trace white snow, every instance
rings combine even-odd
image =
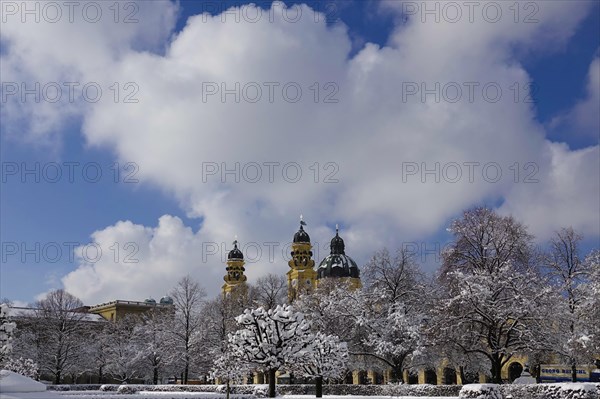
[[[531,376],[530,372],[524,371],[521,375],[521,376],[514,380],[512,384],[517,384],[521,385],[526,384],[536,384],[537,382],[535,378]]]
[[[30,392],[42,392],[47,390],[45,385],[30,378],[21,375],[11,371],[5,370],[0,370],[0,392],[5,393]]]
[[[327,395],[323,395],[323,399],[384,399],[382,398],[389,399],[458,399],[458,397],[445,397],[435,396],[437,397],[421,396],[417,397],[413,396],[401,396],[397,397],[383,396],[355,396],[351,395],[345,396]],[[316,396],[312,395],[283,395],[282,398],[289,399],[312,399]]]
[[[485,389],[487,390],[496,388],[498,386],[495,384],[468,384],[463,386],[461,390],[467,392],[465,391],[473,392],[477,392],[481,391]]]
[[[590,383],[554,383],[548,385],[559,386],[561,386],[560,387],[562,391],[569,390],[574,390],[590,392],[594,392],[596,391],[596,387],[594,384]]]

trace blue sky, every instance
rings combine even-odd
[[[360,181],[351,187],[331,185],[307,188],[307,199],[289,198],[285,191],[274,190],[267,198],[253,196],[252,190],[237,192],[228,185],[200,185],[199,191],[178,183],[176,170],[171,177],[161,174],[177,161],[166,159],[156,165],[142,156],[158,150],[148,143],[137,145],[118,141],[127,133],[117,132],[113,136],[103,137],[93,129],[97,121],[89,116],[96,111],[64,109],[67,115],[57,129],[48,128],[34,134],[31,124],[16,117],[44,119],[44,114],[18,107],[10,109],[3,104],[0,153],[3,167],[0,226],[3,255],[1,267],[0,296],[28,303],[47,290],[63,286],[65,276],[84,266],[79,258],[72,259],[65,242],[90,243],[94,231],[103,231],[119,221],[130,221],[135,225],[156,228],[162,215],[178,217],[202,243],[214,236],[216,242],[229,242],[233,233],[244,236],[241,241],[250,241],[247,236],[255,234],[263,239],[288,241],[297,227],[297,214],[303,211],[315,236],[325,245],[336,223],[348,230],[347,251],[363,263],[377,246],[392,246],[407,242],[428,243],[445,242],[449,239],[445,229],[449,221],[468,206],[487,204],[503,212],[531,214],[529,210],[515,208],[514,201],[522,200],[521,193],[486,191],[468,199],[448,200],[448,212],[440,212],[424,205],[423,214],[428,215],[427,222],[391,220],[386,212],[392,212],[394,205],[388,203],[369,206],[358,196],[356,209],[348,204],[348,198],[361,190]],[[597,56],[600,45],[600,5],[590,1],[581,12],[582,16],[570,22],[571,32],[556,39],[556,45],[546,45],[515,40],[500,60],[507,65],[516,65],[527,73],[537,89],[531,117],[538,129],[544,129],[546,142],[565,142],[574,155],[578,149],[591,151],[592,168],[573,174],[572,179],[596,179],[596,186],[590,186],[592,203],[598,199],[598,170],[593,172],[598,154],[598,130],[578,127],[569,117],[557,124],[556,118],[567,114],[589,96],[590,65]],[[368,53],[364,50],[374,42],[383,53],[386,47],[403,48],[394,41],[402,34],[402,14],[374,1],[308,1],[307,6],[321,11],[326,7],[332,17],[328,22],[329,29],[318,34],[335,36],[333,40],[347,40],[350,46],[345,60],[351,60]],[[170,42],[182,39],[188,18],[204,11],[210,11],[217,16],[224,9],[249,3],[241,1],[221,2],[180,1],[173,29],[155,38],[150,47],[157,57],[163,57]],[[77,162],[81,165],[99,165],[103,175],[98,182],[86,182],[77,167],[73,184],[69,182],[62,167],[63,176],[56,184],[43,177],[37,183],[33,175],[10,175],[10,168],[37,165],[41,168],[53,163]],[[17,34],[10,32],[2,43],[2,83],[18,81],[18,76],[35,77],[35,65],[23,65],[16,61],[20,42],[26,50],[31,44]],[[317,140],[299,151],[305,161],[301,164],[305,174],[314,161],[323,163],[330,159],[340,163],[342,177],[354,177],[354,173],[345,174],[340,154],[334,144],[322,145],[317,135]],[[571,223],[585,232],[584,252],[599,246],[598,209],[587,209],[590,222],[584,222],[585,216],[574,217]],[[274,144],[264,144],[262,137],[253,144],[262,151],[253,159],[253,145],[246,148],[245,162],[270,160],[263,154],[273,154],[271,159],[284,161],[290,158]],[[56,242],[63,252],[56,262],[48,262],[53,254],[38,254],[41,259],[37,262],[34,255],[10,254],[5,251],[24,244],[26,248],[45,247]],[[130,295],[126,299],[142,299],[147,295],[161,296],[172,282],[172,276],[162,284],[158,283],[147,293],[125,287],[120,291],[107,291],[106,295]],[[218,276],[222,274],[222,263],[212,258],[208,265],[212,268],[206,283],[211,294],[218,290]],[[213,149],[235,146],[237,133],[224,133]],[[154,30],[149,22],[123,54],[138,54],[135,42]],[[222,45],[226,56],[230,44],[235,49],[236,37],[224,34],[213,46]],[[130,161],[141,170],[133,176],[140,181],[127,183],[122,180],[133,170],[122,169]],[[55,76],[68,77],[76,69],[57,62]],[[281,61],[275,50],[271,59],[267,56],[261,58],[268,70]],[[355,156],[362,138],[342,149],[350,157]],[[350,141],[352,136],[339,131],[339,137],[328,138],[327,143]],[[267,261],[254,271],[256,277],[273,269]],[[224,200],[221,208],[214,204],[223,195],[237,196],[239,202]],[[176,275],[183,270],[207,270],[198,265],[196,269],[173,266],[171,274]],[[87,301],[110,298],[103,296],[102,291],[83,299]],[[539,231],[551,231],[553,224],[540,223]],[[425,260],[427,270],[433,270],[436,262],[429,258]],[[118,182],[114,182],[115,162],[121,169]],[[217,218],[204,229],[203,222],[207,216]],[[348,28],[346,33],[332,33],[341,24]],[[199,125],[195,128],[209,135],[211,128]],[[177,132],[166,138],[168,143],[177,142]],[[254,44],[258,48],[276,45],[258,41]],[[50,111],[59,115],[64,110],[57,105]],[[144,259],[150,264],[157,268],[158,259]],[[370,190],[371,179],[366,179],[363,191]],[[268,10],[270,3],[258,1],[258,5]],[[223,104],[235,114],[237,105]],[[335,126],[337,115],[324,124]],[[74,279],[67,284],[86,287]],[[248,129],[265,129],[264,123]],[[524,222],[537,226],[538,219]],[[303,2],[285,2],[289,7]],[[285,272],[285,263],[275,271]],[[320,154],[311,158],[310,149]],[[483,153],[478,159],[492,159]],[[166,110],[171,97],[165,96]],[[160,230],[154,230],[149,239],[158,234]],[[180,231],[176,222],[170,228]],[[108,284],[102,276],[99,285]],[[323,71],[331,66],[323,62]],[[445,207],[443,199],[436,207]],[[198,254],[191,254],[190,259],[197,259]],[[336,59],[330,65],[345,61]],[[15,119],[5,118],[9,112]],[[147,152],[139,149],[147,144]],[[188,172],[187,162],[181,166]],[[574,205],[583,212],[587,208]],[[560,222],[571,219],[566,215]],[[189,239],[184,227],[182,234]],[[324,79],[331,79],[324,71]],[[407,195],[399,191],[399,198]],[[124,117],[122,125],[129,124]]]

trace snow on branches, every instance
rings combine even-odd
[[[319,332],[313,336],[311,345],[297,354],[297,358],[294,365],[292,365],[292,369],[304,376],[313,378],[320,377],[327,379],[332,378],[339,378],[345,374],[348,357],[348,351],[346,342],[341,342],[337,336],[331,335],[326,335]]]
[[[268,311],[261,307],[254,309],[246,309],[242,315],[238,316],[236,320],[243,328],[230,336],[229,343],[239,357],[263,370],[278,369],[296,354],[310,345],[310,325],[302,313],[293,311],[292,306],[280,306]]]
[[[10,321],[8,315],[8,305],[3,303],[4,304],[0,304],[0,365],[4,361],[7,356],[12,352],[12,342],[13,333],[16,327],[15,323]]]
[[[246,309],[242,315],[236,317],[236,321],[242,328],[229,336],[229,344],[234,356],[259,369],[269,373],[269,397],[275,397],[275,372],[280,368],[291,362],[297,354],[311,345],[311,326],[302,313],[294,311],[290,305],[283,306],[279,305],[275,309],[267,310],[261,307],[254,309]]]
[[[444,255],[444,263],[439,280],[441,292],[434,321],[439,336],[452,337],[446,341],[456,346],[466,354],[478,354],[489,358],[494,382],[501,382],[501,368],[516,354],[533,352],[547,347],[551,330],[550,317],[553,300],[552,293],[541,277],[532,248],[532,236],[528,234],[524,226],[509,217],[503,217],[488,209],[478,208],[465,212],[463,219],[453,222],[451,230],[456,238]]]

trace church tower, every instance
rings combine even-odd
[[[224,277],[225,284],[222,287],[222,292],[224,296],[228,295],[239,286],[245,284],[247,278],[244,274],[245,268],[243,267],[245,263],[244,261],[243,254],[238,248],[238,243],[236,239],[233,243],[235,247],[228,253],[227,265],[226,269],[227,273]]]
[[[288,300],[291,302],[297,298],[301,293],[310,291],[314,289],[316,285],[317,273],[313,268],[315,263],[312,257],[312,247],[309,235],[305,232],[303,227],[307,224],[300,218],[300,229],[294,235],[291,254],[292,258],[288,263],[290,269],[287,274],[288,280]]]

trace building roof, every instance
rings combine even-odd
[[[36,317],[38,312],[43,310],[38,308],[26,307],[9,307],[8,316],[15,319],[23,318]],[[98,322],[102,322],[107,321],[101,316],[96,314],[88,313],[84,311],[79,312],[67,312],[73,314],[82,315],[81,320],[83,321]]]

